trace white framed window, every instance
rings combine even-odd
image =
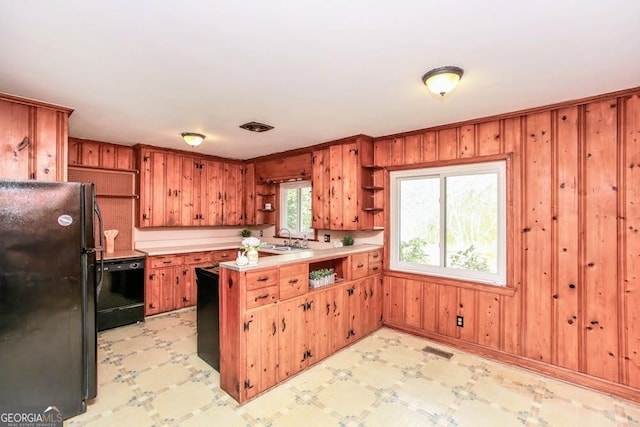
[[[390,217],[390,268],[394,270],[473,281],[502,286],[506,285],[506,161],[490,162],[395,171],[390,172],[390,198],[391,202]]]
[[[314,231],[312,227],[312,210],[311,206],[312,202],[311,185],[311,181],[299,181],[285,182],[280,184],[280,227],[290,229],[292,237],[305,237],[312,238]]]

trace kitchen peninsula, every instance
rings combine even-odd
[[[294,253],[261,258],[257,265],[238,266],[233,262],[220,262],[220,387],[242,403],[372,332],[382,326],[382,246],[369,244],[321,250],[307,250]],[[336,276],[335,283],[314,289],[310,288],[309,272],[332,269]]]

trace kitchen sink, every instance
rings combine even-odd
[[[293,247],[289,246],[279,245],[274,245],[268,244],[266,245],[261,245],[260,249],[269,251],[288,252],[297,252],[306,250],[310,250],[307,248]]]

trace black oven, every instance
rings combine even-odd
[[[104,276],[102,287],[97,302],[97,330],[99,331],[138,322],[144,320],[144,275],[145,257],[105,260],[102,271]]]

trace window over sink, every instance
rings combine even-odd
[[[312,212],[311,208],[312,204],[311,185],[311,181],[307,180],[286,182],[280,184],[280,228],[287,228],[291,233],[292,237],[304,238],[305,234],[308,238],[313,238],[314,234],[314,230],[312,227]]]

